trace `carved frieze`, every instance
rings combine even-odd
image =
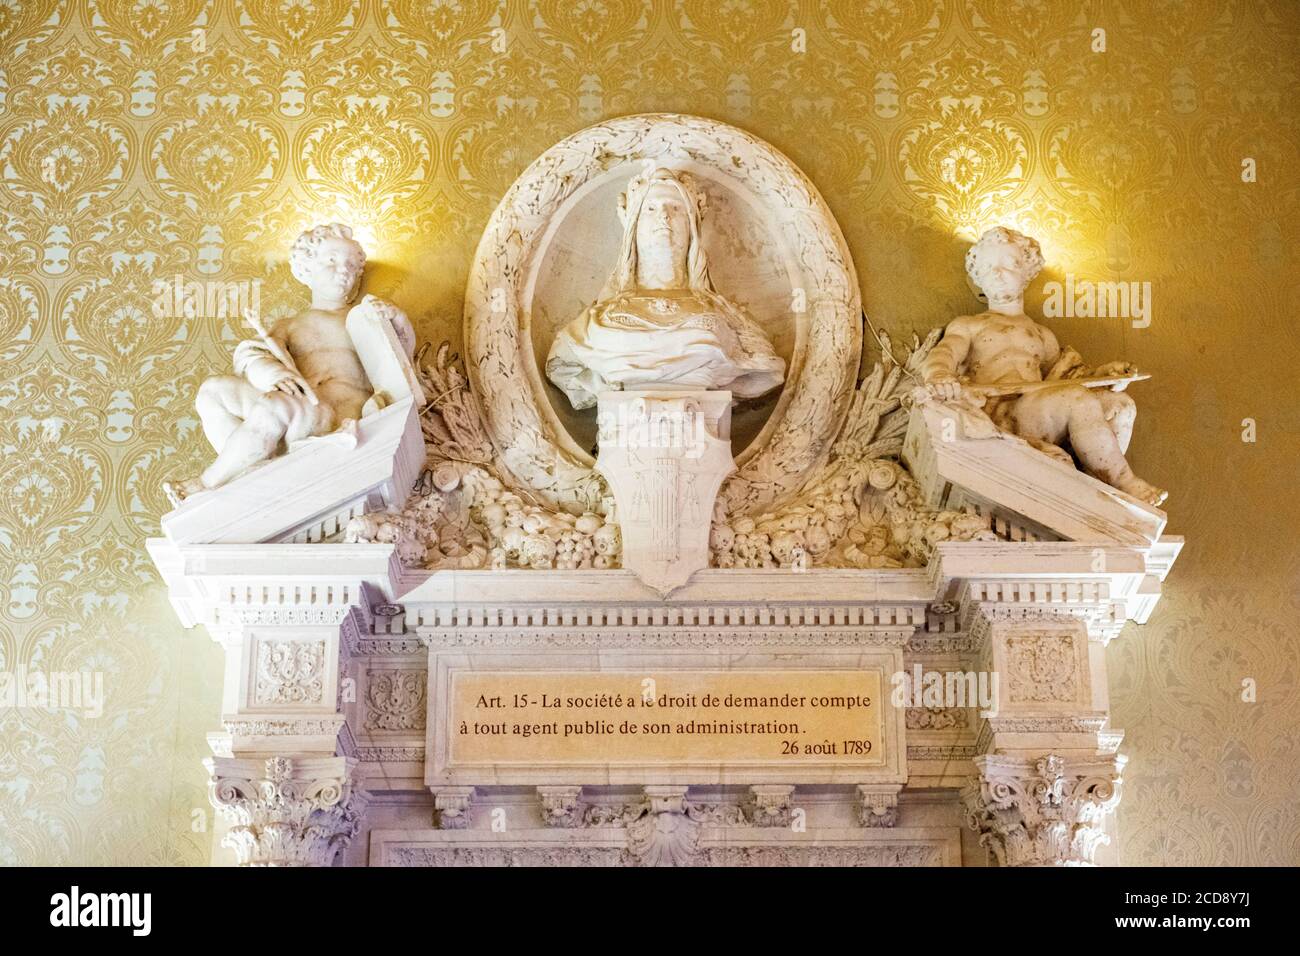
[[[959,761],[971,759],[980,752],[978,746],[974,745],[908,745],[907,750],[908,761]]]
[[[690,858],[689,865],[707,867],[928,867],[945,865],[942,847],[928,845],[799,846],[720,846],[701,849]],[[515,866],[540,867],[610,867],[636,865],[641,862],[632,850],[619,847],[544,847],[520,845],[507,847],[466,846],[444,847],[416,846],[395,847],[392,852],[391,865],[406,867]]]
[[[629,851],[620,847],[547,847],[515,845],[511,846],[398,846],[391,850],[388,865],[402,867],[614,867],[632,865],[633,857]]]
[[[910,730],[942,730],[965,729],[969,721],[969,709],[961,707],[910,707],[905,709],[905,726]]]
[[[815,837],[794,833],[787,828],[742,826],[696,821],[670,810],[655,815],[641,807],[636,821],[645,824],[645,835],[636,836],[636,828],[621,823],[588,828],[515,830],[510,842],[483,839],[468,831],[415,833],[378,831],[372,836],[370,864],[405,867],[505,866],[851,866],[855,867],[946,866],[959,863],[959,838],[956,828],[899,829],[830,829]]]
[[[770,867],[792,866],[797,867],[929,867],[945,865],[942,848],[934,845],[887,845],[883,846],[826,846],[811,848],[787,846],[754,846],[710,847],[702,853],[697,865],[709,866]]]
[[[336,734],[343,721],[342,716],[322,717],[249,718],[229,717],[223,719],[222,726],[226,733],[233,736],[248,737],[319,736]]]
[[[288,607],[234,608],[224,607],[219,610],[218,619],[221,624],[247,626],[305,626],[338,624],[345,616],[348,609],[344,607]]]

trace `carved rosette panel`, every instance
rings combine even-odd
[[[366,713],[364,725],[366,731],[420,731],[426,727],[426,697],[427,675],[423,670],[389,670],[369,670],[366,691]]]
[[[578,132],[547,150],[521,175],[502,200],[484,231],[470,274],[465,296],[465,335],[468,375],[504,466],[532,498],[564,512],[605,511],[603,486],[589,456],[567,436],[548,404],[526,340],[524,276],[554,216],[586,183],[621,165],[651,161],[684,166],[732,184],[764,207],[772,231],[788,239],[793,284],[803,289],[810,323],[801,365],[760,437],[739,457],[737,471],[724,484],[719,496],[731,514],[756,512],[794,495],[826,459],[852,399],[861,347],[860,304],[857,281],[847,246],[831,213],[811,182],[780,152],[744,131],[712,120],[675,114],[647,114],[614,119]]]
[[[326,666],[326,642],[320,641],[259,641],[257,645],[255,694],[254,702],[258,704],[317,704],[323,701]]]
[[[1075,641],[1073,634],[1013,634],[1006,639],[1008,666],[1008,695],[1011,703],[1072,702],[1078,698],[1078,680]]]
[[[264,761],[215,757],[205,762],[210,774],[209,793],[213,806],[232,824],[222,843],[235,851],[240,866],[329,866],[357,832],[364,811],[365,797],[351,788],[351,765],[344,757],[296,759],[271,757]]]
[[[981,842],[1003,866],[1093,866],[1096,849],[1109,841],[1103,829],[1106,816],[1114,811],[1120,799],[1123,757],[1114,757],[1085,762],[1067,762],[1061,755],[1051,754],[1034,759],[989,754],[975,760],[979,776],[973,780],[964,795],[969,825],[979,833]]]

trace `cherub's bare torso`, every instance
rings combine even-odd
[[[1009,315],[993,312],[986,312],[978,315],[959,318],[951,324],[950,330],[967,339],[970,344],[965,360],[966,372],[972,382],[979,384],[994,384],[1012,382],[1040,381],[1059,356],[1060,350],[1056,337],[1050,330],[1024,315]]]
[[[372,388],[345,324],[347,308],[333,311],[309,308],[294,316],[280,321],[272,330],[272,336],[288,350],[300,372],[322,400],[334,408],[339,420],[360,418],[362,406],[371,394]]]

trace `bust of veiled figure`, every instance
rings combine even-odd
[[[575,410],[592,407],[602,391],[637,389],[686,389],[731,390],[734,400],[756,398],[783,384],[785,365],[756,321],[714,289],[700,233],[706,198],[687,174],[662,168],[634,178],[620,198],[619,214],[624,228],[617,264],[596,302],[561,330],[550,349],[545,368],[548,379],[564,392]]]

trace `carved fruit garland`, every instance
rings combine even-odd
[[[904,363],[895,361],[888,337],[881,334],[882,358],[856,388],[849,411],[826,461],[789,504],[774,512],[726,514],[722,497],[716,505],[711,538],[711,565],[718,567],[836,567],[891,568],[923,566],[938,541],[993,539],[987,520],[971,513],[927,510],[915,481],[899,460],[909,412],[903,403],[920,366],[943,330],[934,330],[922,341],[914,336]],[[616,525],[593,511],[580,515],[549,509],[504,478],[511,472],[502,467],[482,420],[481,409],[446,342],[428,362],[426,345],[417,356],[417,370],[429,401],[420,418],[429,451],[426,469],[402,511],[362,516],[349,523],[344,539],[394,542],[405,565],[424,568],[618,568],[620,544]]]
[[[909,413],[903,402],[917,376],[918,369],[943,332],[935,329],[923,341],[914,337],[903,365],[896,362],[888,335],[878,335],[883,357],[856,388],[848,415],[833,444],[830,457],[794,499],[779,510],[756,515],[715,513],[711,542],[712,565],[719,567],[805,567],[810,566],[880,568],[924,566],[934,545],[943,540],[992,539],[987,520],[964,512],[927,510],[915,480],[899,461]]]
[[[621,547],[616,525],[591,512],[578,515],[547,509],[524,490],[508,486],[502,476],[507,474],[484,427],[480,407],[446,342],[442,343],[430,364],[427,344],[417,355],[416,370],[429,401],[420,417],[427,450],[426,467],[401,512],[366,515],[353,519],[345,531],[345,540],[393,542],[407,567],[440,568],[524,567],[538,569],[618,568]]]

